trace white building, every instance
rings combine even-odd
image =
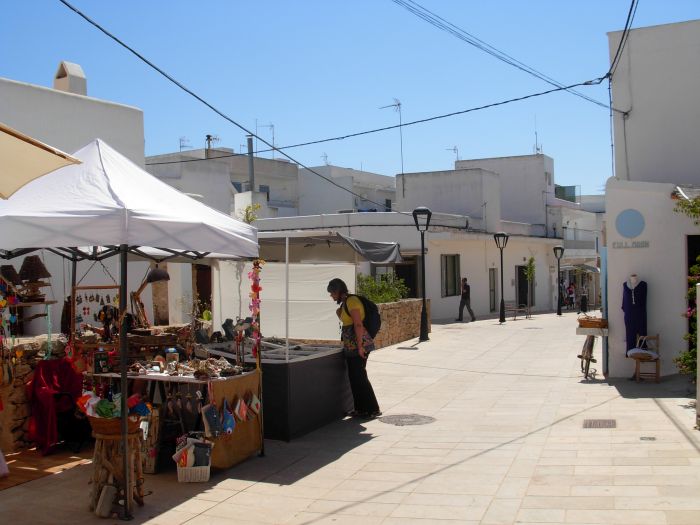
[[[87,96],[87,82],[80,65],[62,62],[57,70],[52,88],[0,78],[0,121],[20,131],[67,152],[73,152],[97,138],[102,139],[140,166],[144,166],[144,128],[142,111],[136,108]],[[43,288],[47,299],[58,302],[49,308],[54,332],[58,332],[64,298],[70,295],[70,262],[46,250],[38,252],[52,277],[50,288]],[[78,263],[78,281],[83,275],[82,285],[114,285],[112,277],[118,281],[118,261],[107,259],[103,265],[98,264],[87,274],[92,262]],[[137,289],[148,267],[148,262],[129,262],[128,283],[130,289]],[[24,324],[24,334],[31,335],[48,332],[47,318],[41,317]],[[99,307],[99,300],[92,304],[85,304],[85,321],[96,324],[93,317]],[[12,264],[18,272],[24,257],[7,260],[1,264]],[[151,295],[147,293],[143,295],[145,308],[150,312],[152,307]],[[23,312],[26,316],[41,314],[44,307],[29,307],[32,312]]]
[[[700,20],[631,30],[617,68],[612,77],[612,102],[617,111],[614,118],[615,160],[616,177],[609,180],[606,189],[606,221],[608,313],[610,328],[607,357],[609,375],[615,377],[630,376],[635,362],[626,358],[625,324],[621,308],[623,283],[633,272],[648,285],[647,310],[647,331],[649,335],[660,334],[662,375],[677,372],[672,358],[688,347],[682,336],[688,331],[687,319],[683,319],[687,306],[686,298],[688,266],[700,253],[699,228],[687,217],[674,211],[674,190],[676,186],[700,185],[700,112],[698,104],[700,89],[700,69],[695,66],[700,50]],[[622,32],[608,34],[611,60],[617,51]]]

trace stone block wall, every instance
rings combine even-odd
[[[378,306],[382,321],[382,326],[375,339],[375,344],[376,348],[380,348],[388,346],[420,336],[420,323],[422,299],[404,299],[397,302],[377,304]],[[428,328],[430,332],[430,300],[427,301],[428,317]]]

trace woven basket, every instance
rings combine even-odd
[[[210,466],[186,467],[177,466],[178,482],[207,482],[210,477]]]
[[[121,433],[121,418],[104,418],[88,416],[89,421],[93,431],[95,434],[112,435],[117,435]],[[128,433],[130,434],[135,432],[139,429],[140,422],[138,418],[129,417],[127,420],[128,426]]]
[[[601,318],[587,316],[583,316],[578,318],[579,327],[584,328],[608,328],[608,320]]]

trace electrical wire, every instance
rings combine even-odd
[[[349,189],[344,187],[330,178],[328,178],[302,163],[257,135],[191,90],[141,54],[114,35],[88,16],[65,0],[57,0],[78,15],[97,29],[123,47],[161,75],[204,105],[224,119],[251,136],[262,142],[269,147],[278,152],[288,159],[335,186],[367,202],[383,207],[384,205],[363,197]]]
[[[288,154],[280,148],[276,147],[257,135],[213,105],[167,73],[162,69],[93,20],[66,0],[57,0],[108,37],[124,48],[161,75],[224,119],[251,136],[256,138],[267,146],[308,171],[344,191],[368,203],[374,204],[382,208],[384,204],[373,201],[345,187],[312,169]],[[553,89],[485,105],[409,122],[361,132],[289,146],[286,149],[360,136],[436,120],[520,101],[585,85],[595,85],[601,83],[604,77],[566,86],[557,87]],[[398,213],[407,214],[411,213],[398,211]]]
[[[631,2],[627,18],[619,44],[606,77],[612,77],[618,65],[621,58],[623,49],[629,36],[630,29],[635,15],[638,4],[638,0],[631,0]]]
[[[334,141],[339,141],[360,136],[381,132],[388,131],[401,127],[405,127],[415,125],[446,118],[495,107],[567,90],[573,87],[587,86],[600,84],[604,80],[604,76],[599,78],[530,94],[497,102],[439,115],[394,125],[323,139],[311,141],[274,148],[277,151],[324,143]],[[177,161],[169,161],[149,163],[146,165],[155,165],[180,163],[202,161],[246,155],[242,153],[235,153],[209,158],[199,159],[185,159]],[[272,151],[272,149],[254,151],[255,154]]]
[[[565,85],[489,44],[448,21],[412,0],[390,0],[400,6],[439,29],[490,55],[499,60],[556,87],[562,87]],[[608,109],[608,105],[585,95],[572,89],[565,89],[570,93],[586,100],[601,107]]]

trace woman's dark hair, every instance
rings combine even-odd
[[[334,278],[328,283],[327,290],[329,293],[333,293],[348,294],[348,289],[346,283],[342,280],[338,278]]]

